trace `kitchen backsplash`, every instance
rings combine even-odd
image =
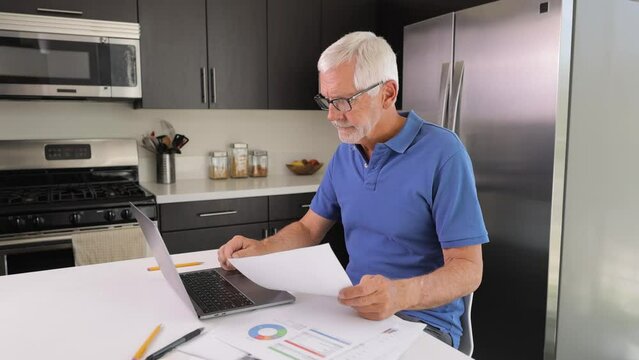
[[[178,133],[186,134],[191,140],[176,159],[176,179],[195,179],[208,177],[208,153],[213,150],[226,150],[231,142],[244,142],[249,144],[250,148],[267,150],[269,158],[269,174],[288,173],[284,163],[303,158],[315,158],[326,163],[339,143],[336,131],[326,119],[326,113],[321,111],[273,110],[134,110],[128,103],[120,103],[85,101],[23,101],[1,100],[0,105],[0,139],[25,139],[127,137],[139,139],[152,129],[161,130],[160,119],[164,119],[172,123]],[[140,177],[142,181],[155,181],[155,157],[140,146]]]

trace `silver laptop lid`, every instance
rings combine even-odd
[[[197,313],[183,284],[167,249],[159,231],[154,223],[142,212],[134,205],[130,203],[133,213],[139,224],[164,277],[175,292],[186,305],[197,315]]]

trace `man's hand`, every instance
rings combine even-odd
[[[266,248],[262,240],[260,241],[244,237],[245,236],[236,235],[228,242],[218,249],[218,260],[222,268],[226,270],[233,270],[235,269],[232,264],[227,260],[230,258],[235,258],[259,255],[266,253]]]
[[[399,311],[409,307],[407,301],[408,294],[406,285],[401,280],[393,281],[381,275],[364,275],[358,285],[342,289],[339,294],[338,299],[340,303],[354,308],[360,316],[370,320],[381,320],[389,317]]]

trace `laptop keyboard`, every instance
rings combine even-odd
[[[205,272],[182,273],[180,276],[190,296],[206,314],[210,313],[253,305],[254,303],[218,273],[214,271],[203,271]]]

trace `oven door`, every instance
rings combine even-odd
[[[47,270],[74,266],[74,256],[71,237],[62,236],[62,237],[45,238],[34,240],[23,240],[9,241],[5,243],[0,243],[0,275],[8,275],[36,271]]]
[[[7,96],[60,97],[111,97],[134,98],[141,97],[139,57],[139,40],[129,39],[115,39],[103,37],[23,32],[17,31],[0,31],[0,95]]]
[[[137,223],[133,223],[110,228],[100,227],[70,230],[49,235],[23,236],[9,238],[0,240],[0,276],[36,271],[101,263],[104,262],[126,260],[134,258],[146,257],[150,253],[142,232]]]

